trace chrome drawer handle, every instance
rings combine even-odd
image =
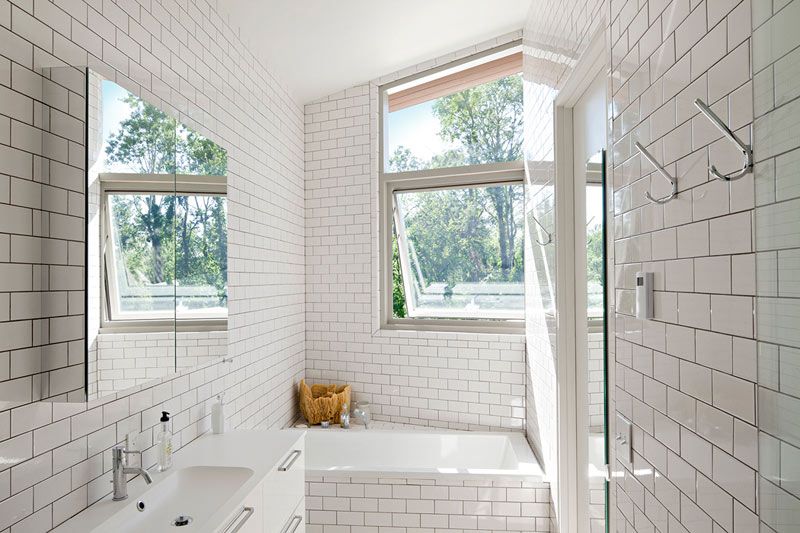
[[[237,516],[228,526],[223,533],[234,533],[238,532],[254,513],[254,507],[244,507]]]
[[[286,471],[290,469],[294,463],[301,455],[301,450],[293,450],[284,462],[278,467],[278,471]]]
[[[291,519],[284,527],[281,531],[281,533],[294,533],[302,522],[303,518],[298,515],[294,515]]]

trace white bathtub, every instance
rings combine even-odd
[[[425,477],[454,476],[504,478],[511,477],[531,482],[542,481],[542,472],[524,436],[519,433],[450,432],[385,430],[375,429],[365,430],[313,429],[306,433],[306,471],[312,475],[328,475],[337,474],[368,477]]]
[[[349,533],[363,529],[376,530],[395,528],[402,530],[502,531],[506,533],[542,533],[554,531],[549,483],[542,481],[542,473],[523,435],[518,433],[489,433],[403,429],[365,429],[357,426],[350,430],[332,429],[310,429],[306,434],[306,488],[307,532],[333,530]]]

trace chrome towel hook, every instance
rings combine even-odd
[[[671,193],[667,196],[660,198],[654,198],[649,192],[645,192],[645,196],[650,202],[660,204],[665,204],[674,198],[678,194],[677,180],[671,176],[667,172],[639,142],[635,142],[635,146],[637,149],[658,171],[671,185]]]
[[[739,179],[752,171],[753,167],[753,154],[752,147],[743,143],[720,119],[700,98],[694,100],[695,106],[730,140],[742,151],[744,158],[744,167],[740,170],[726,175],[719,172],[713,164],[709,168],[709,173],[717,179],[724,181],[731,181]]]
[[[545,246],[552,243],[553,238],[551,233],[547,231],[545,227],[541,224],[532,212],[530,212],[529,216],[539,227],[547,236],[546,242],[541,242],[538,237],[534,237],[535,242],[541,246]]]

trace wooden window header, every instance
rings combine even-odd
[[[388,95],[388,106],[389,112],[393,112],[434,99],[456,93],[465,89],[493,81],[522,71],[522,52],[518,52],[444,76]]]

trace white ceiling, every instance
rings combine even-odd
[[[401,69],[522,28],[531,0],[223,0],[219,5],[230,14],[231,25],[240,27],[243,40],[260,52],[281,82],[287,86],[299,103],[305,103]]]

